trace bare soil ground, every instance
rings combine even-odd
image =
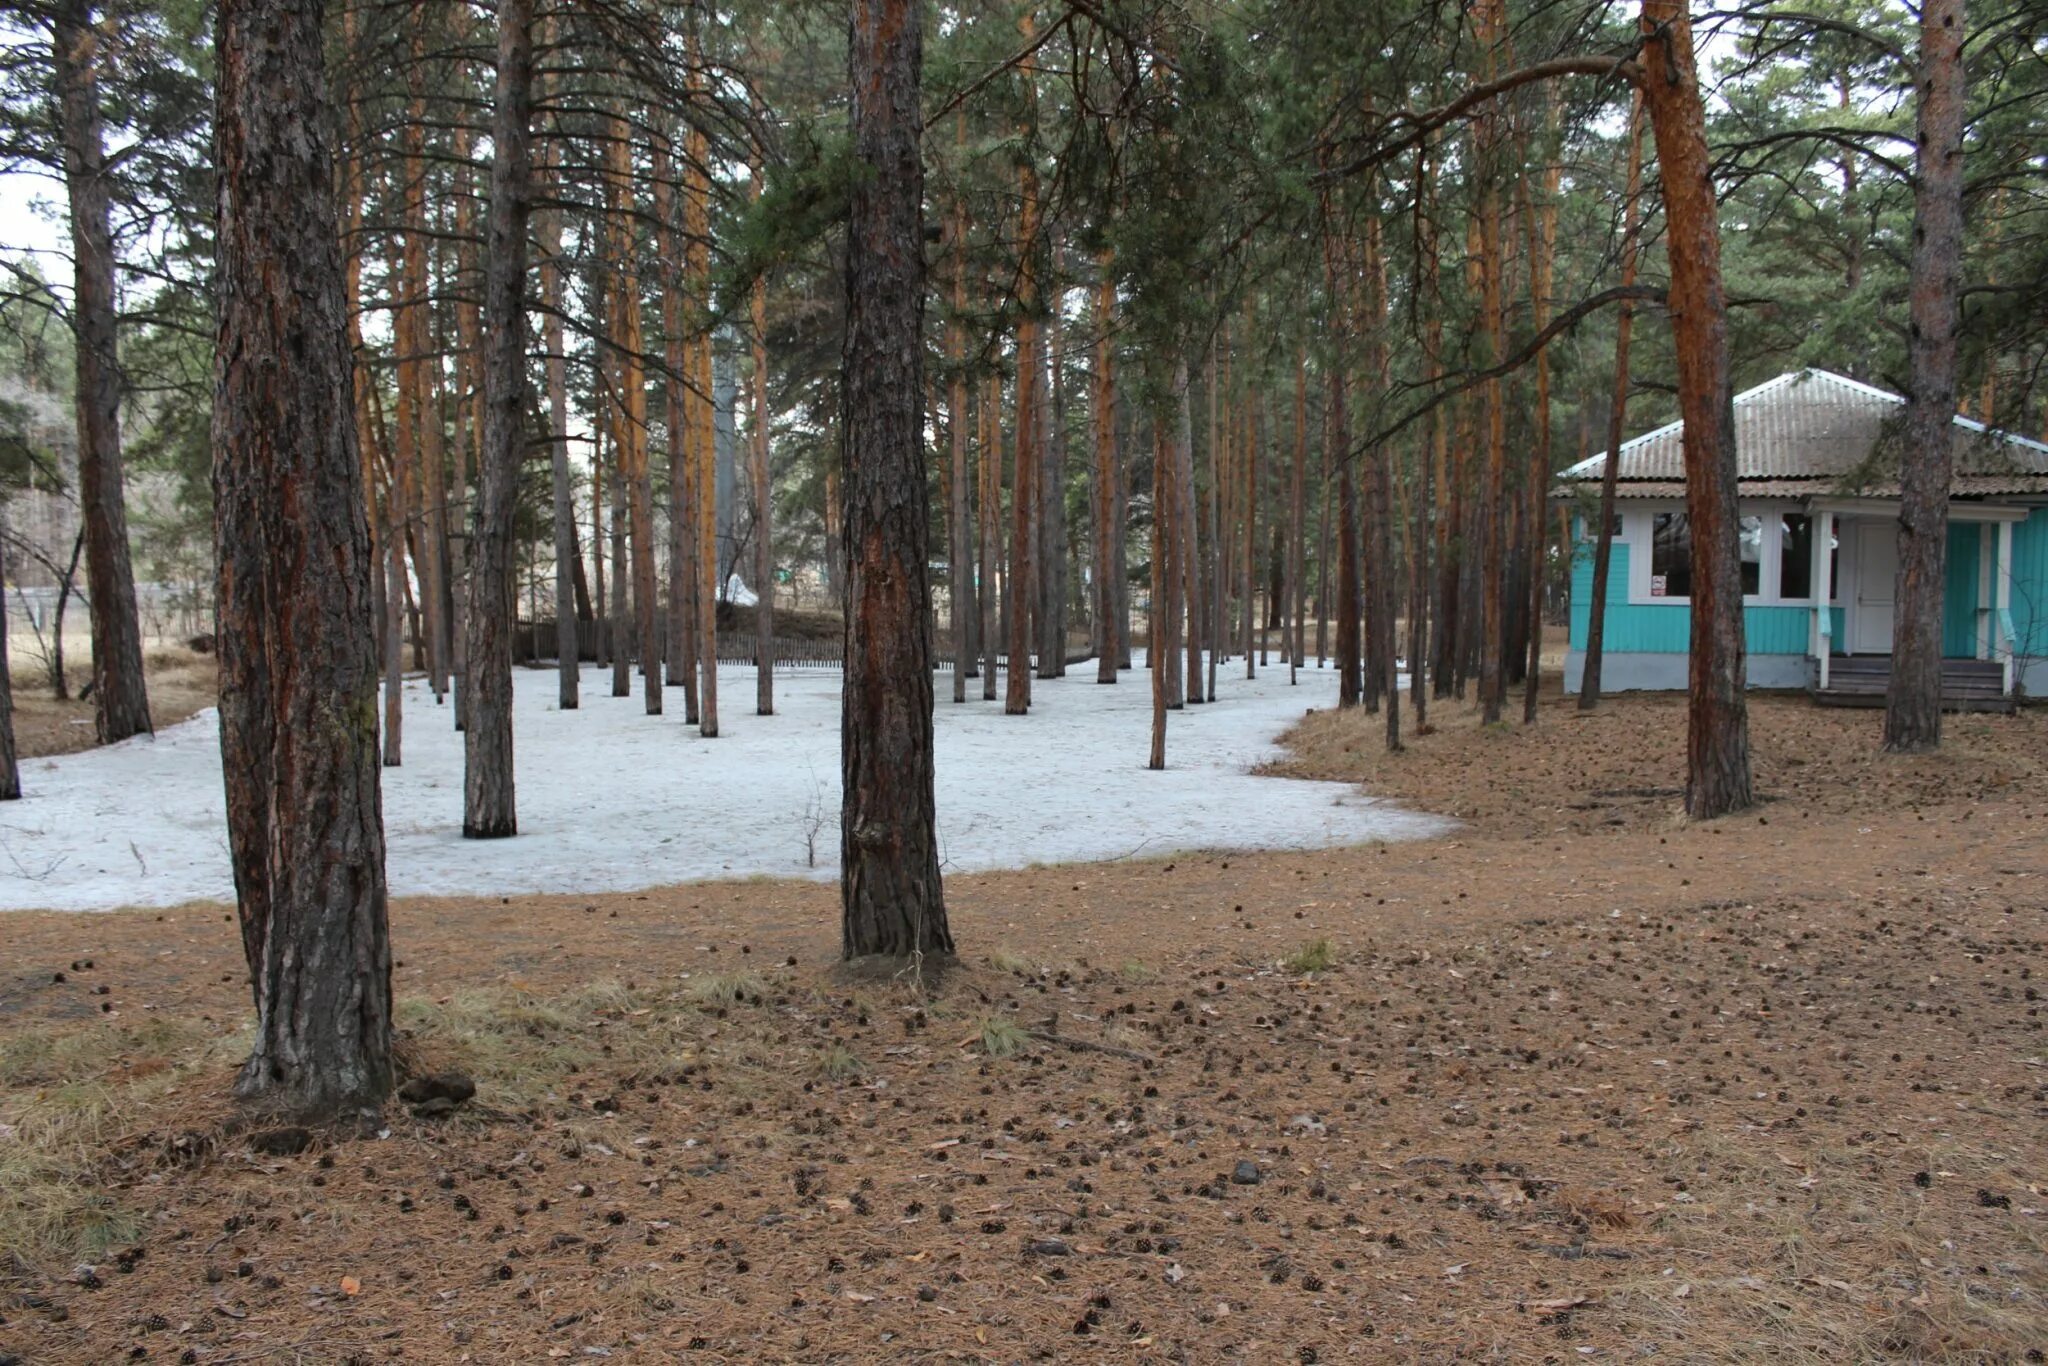
[[[408,1064],[471,1071],[482,1090],[451,1119],[421,1120],[394,1102],[372,1135],[316,1134],[303,1153],[270,1153],[225,1105],[248,1011],[236,937],[224,909],[0,918],[0,1118],[1,1354],[41,1361],[971,1360],[2040,1360],[2048,1340],[2048,1060],[2040,994],[2048,968],[2048,714],[1951,720],[1948,751],[1927,759],[1877,755],[1878,716],[1761,697],[1753,707],[1762,810],[1706,825],[1676,819],[1684,711],[1674,699],[1624,699],[1587,719],[1552,701],[1533,730],[1485,727],[1454,706],[1401,757],[1379,754],[1376,718],[1313,715],[1298,733],[1293,771],[1346,778],[1469,823],[1443,840],[1315,853],[1221,853],[953,878],[948,893],[962,964],[934,980],[856,981],[838,970],[834,889],[762,880],[605,897],[409,900],[392,909]]]

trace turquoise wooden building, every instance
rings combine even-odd
[[[1883,471],[1882,447],[1904,408],[1900,396],[1824,371],[1811,369],[1780,376],[1734,398],[1749,678],[1752,688],[1809,688],[1823,702],[1881,698],[1889,673],[1897,563],[1897,483]],[[1952,705],[2008,705],[2017,695],[2048,696],[2048,446],[1958,417],[1951,505],[1944,629],[1944,691]],[[1683,689],[1687,683],[1689,557],[1680,422],[1622,444],[1617,479],[1617,520],[1605,613],[1603,691]],[[1597,493],[1607,458],[1604,452],[1563,472],[1566,491],[1593,514],[1576,516],[1566,691],[1579,690],[1590,616]]]

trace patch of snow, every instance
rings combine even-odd
[[[382,770],[390,887],[394,894],[499,894],[630,890],[694,880],[757,875],[836,878],[838,870],[840,676],[836,670],[789,670],[776,677],[776,716],[754,715],[751,666],[721,668],[722,737],[707,741],[683,722],[681,689],[665,690],[666,715],[645,717],[637,677],[631,698],[609,696],[609,671],[586,666],[580,709],[558,711],[554,668],[516,671],[515,711],[519,836],[507,841],[462,840],[462,738],[420,681],[407,684],[403,767]],[[1353,786],[1252,776],[1250,769],[1281,754],[1273,740],[1309,708],[1335,704],[1336,672],[1310,669],[1290,688],[1284,667],[1264,669],[1256,682],[1220,670],[1221,701],[1169,713],[1166,771],[1147,771],[1151,686],[1142,668],[1112,686],[1097,685],[1092,661],[1059,680],[1034,680],[1031,714],[1009,718],[970,679],[968,704],[950,703],[951,673],[935,673],[938,833],[949,872],[1156,855],[1197,848],[1307,848],[1433,836],[1448,823],[1371,798]],[[154,737],[23,764],[24,801],[0,804],[0,909],[94,910],[232,898],[216,712],[208,710]],[[807,832],[816,829],[816,868],[806,862]]]

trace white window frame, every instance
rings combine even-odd
[[[1800,500],[1775,499],[1771,500],[1745,500],[1738,502],[1738,517],[1757,517],[1762,525],[1758,593],[1743,595],[1744,607],[1786,607],[1812,610],[1812,583],[1801,585],[1796,595],[1786,595],[1780,582],[1782,567],[1782,515],[1793,514],[1814,517],[1815,513]],[[1691,606],[1690,596],[1656,596],[1651,593],[1655,517],[1659,514],[1686,510],[1682,500],[1646,500],[1642,506],[1624,512],[1624,536],[1616,542],[1631,545],[1628,602],[1632,606]]]

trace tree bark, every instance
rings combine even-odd
[[[969,619],[974,608],[975,584],[969,520],[970,516],[967,447],[969,381],[966,371],[966,217],[964,201],[956,197],[949,215],[950,301],[945,336],[947,367],[947,420],[950,454],[948,529],[949,610],[953,657],[952,702],[963,705],[966,700],[970,644]],[[959,114],[955,120],[955,155],[965,153],[965,118]]]
[[[1545,502],[1553,473],[1550,422],[1551,384],[1548,347],[1543,347],[1536,355],[1535,452],[1526,505],[1528,554],[1527,653],[1524,681],[1523,722],[1528,725],[1537,721],[1540,686],[1543,587],[1545,582]],[[1550,320],[1553,263],[1561,171],[1555,157],[1549,157],[1543,173],[1543,197],[1531,226],[1532,246],[1530,268],[1533,325],[1540,336]],[[1547,116],[1554,127],[1556,104],[1555,91],[1547,91]]]
[[[137,606],[127,529],[119,411],[122,386],[117,348],[117,302],[109,172],[104,151],[99,86],[101,43],[90,0],[61,0],[53,14],[55,83],[73,251],[72,318],[80,505],[85,538],[96,734],[102,744],[153,731],[147,700]]]
[[[11,674],[7,641],[7,615],[4,561],[0,561],[0,800],[16,800],[22,796],[13,721]]]
[[[1307,355],[1305,348],[1297,354],[1294,411],[1294,446],[1290,485],[1290,522],[1288,562],[1289,675],[1290,685],[1298,683],[1298,672],[1305,660],[1305,565],[1307,432]]]
[[[693,123],[686,137],[683,176],[685,250],[689,291],[698,311],[697,324],[688,345],[690,389],[684,400],[694,419],[688,426],[693,438],[695,573],[695,645],[698,655],[698,720],[700,737],[713,738],[719,734],[717,605],[721,592],[717,529],[716,428],[712,342],[707,323],[711,308],[709,144],[705,131]],[[704,89],[703,63],[699,41],[693,28],[690,41],[691,66],[687,83],[695,98]]]
[[[1120,475],[1117,456],[1113,333],[1116,297],[1112,253],[1106,248],[1099,254],[1094,317],[1096,331],[1095,364],[1091,390],[1094,445],[1093,606],[1096,622],[1098,684],[1116,684],[1120,652],[1124,645],[1117,590],[1117,491]]]
[[[1339,708],[1358,707],[1362,698],[1362,659],[1360,645],[1360,553],[1358,511],[1352,462],[1349,455],[1344,367],[1341,361],[1332,364],[1328,378],[1329,410],[1326,444],[1338,473],[1338,524],[1335,652],[1339,671]]]
[[[1191,401],[1184,363],[1175,376],[1177,415],[1173,454],[1176,466],[1174,479],[1176,506],[1173,524],[1179,598],[1174,629],[1185,633],[1186,657],[1184,674],[1175,673],[1175,695],[1169,705],[1180,709],[1183,695],[1186,700],[1200,702],[1202,695],[1200,640],[1201,571],[1198,554]]]
[[[1501,377],[1493,376],[1483,386],[1486,427],[1485,459],[1481,502],[1479,688],[1483,724],[1500,720],[1506,687],[1503,659],[1505,635],[1504,587],[1508,522],[1505,480],[1505,394]],[[1481,314],[1489,368],[1501,366],[1506,357],[1506,324],[1502,224],[1499,114],[1497,101],[1482,112],[1475,140],[1478,150]],[[1499,11],[1499,0],[1483,0],[1478,40],[1486,50],[1485,76],[1490,81],[1497,75],[1497,46],[1506,40],[1504,17]]]
[[[343,274],[338,244],[319,0],[222,0],[218,8],[215,143],[219,304],[212,434],[220,628],[221,738],[238,906],[257,1010],[256,1042],[236,1084],[238,1098],[263,1110],[319,1118],[379,1104],[392,1086],[390,967],[376,725],[377,659],[373,640],[368,528],[354,418]]]
[[[1887,752],[1915,752],[1937,748],[1941,740],[1942,619],[1957,390],[1957,349],[1963,244],[1963,134],[1967,98],[1962,50],[1966,32],[1965,0],[1923,0],[1921,6],[1917,114],[1918,149],[1914,187],[1915,211],[1909,302],[1909,383],[1904,435],[1892,662],[1882,743]]]
[[[1692,538],[1692,585],[1686,811],[1695,818],[1713,818],[1753,804],[1746,706],[1746,662],[1737,514],[1737,465],[1717,210],[1689,22],[1683,0],[1643,0],[1644,96],[1654,135],[1666,210],[1669,289],[1683,435],[1687,512]]]
[[[614,267],[619,273],[609,296],[613,304],[609,338],[618,351],[615,372],[619,379],[616,452],[619,477],[624,486],[630,535],[629,560],[634,618],[634,650],[643,680],[644,714],[661,715],[663,658],[658,627],[656,582],[641,299],[633,225],[631,144],[627,121],[616,113],[607,120],[607,188]]]
[[[774,715],[774,578],[770,432],[772,424],[769,393],[765,278],[757,277],[750,292],[751,385],[750,479],[754,516],[753,541],[753,573],[756,598],[755,651],[757,670],[757,715]],[[758,203],[762,185],[763,162],[758,152],[751,165],[750,197]],[[963,657],[956,668],[963,673],[967,665]]]
[[[1048,377],[1041,389],[1043,416],[1039,425],[1043,446],[1040,507],[1042,591],[1041,647],[1038,676],[1047,680],[1065,677],[1068,628],[1068,561],[1070,548],[1065,493],[1067,481],[1066,400],[1062,304],[1063,292],[1055,278],[1046,331],[1048,343]],[[1056,273],[1060,257],[1056,236],[1050,245],[1049,260]]]
[[[1031,701],[1032,626],[1038,583],[1040,418],[1037,389],[1043,378],[1044,359],[1040,328],[1037,265],[1039,216],[1038,175],[1030,135],[1036,112],[1035,79],[1026,72],[1027,112],[1018,164],[1020,198],[1017,359],[1010,571],[1006,585],[1009,610],[1005,714],[1026,715]],[[1036,35],[1035,15],[1028,5],[1019,20],[1019,32],[1027,43]]]
[[[1607,461],[1603,469],[1598,530],[1593,568],[1588,631],[1578,706],[1581,711],[1595,710],[1601,698],[1606,604],[1609,587],[1620,447],[1623,439],[1630,379],[1629,358],[1634,312],[1633,299],[1623,297],[1617,319],[1615,370],[1607,437]],[[1627,180],[1621,248],[1620,283],[1625,288],[1635,284],[1638,249],[1638,203],[1642,158],[1643,98],[1639,88],[1632,97]]]
[[[1243,531],[1245,535],[1245,552],[1241,560],[1243,603],[1243,644],[1245,648],[1245,678],[1257,678],[1257,668],[1251,659],[1251,635],[1254,625],[1264,625],[1257,616],[1257,585],[1257,561],[1260,557],[1260,443],[1264,437],[1264,409],[1255,383],[1248,378],[1245,384],[1245,441],[1243,448]],[[1266,638],[1260,630],[1260,665],[1266,661]]]
[[[1173,488],[1175,461],[1166,413],[1156,411],[1153,418],[1152,499],[1153,521],[1150,550],[1150,624],[1148,632],[1147,661],[1150,675],[1152,712],[1148,769],[1164,770],[1167,713],[1175,698],[1171,669],[1176,658],[1174,591],[1175,581],[1172,526],[1176,504]]]
[[[607,403],[611,459],[605,470],[609,500],[610,600],[609,627],[613,697],[631,696],[631,666],[636,651],[644,647],[634,641],[629,592],[627,484],[631,457],[624,431],[625,424],[617,397],[619,390],[619,367],[614,363],[606,366],[612,399]]]
[[[405,227],[403,239],[404,304],[401,311],[399,383],[403,392],[400,425],[410,429],[417,482],[407,500],[414,564],[419,580],[419,650],[436,703],[446,700],[449,644],[444,624],[445,508],[444,419],[440,404],[440,357],[433,340],[425,141],[428,124],[425,89],[427,5],[414,0],[410,17],[409,113],[403,132]]]
[[[542,215],[541,276],[544,304],[544,345],[549,407],[553,546],[555,561],[554,594],[558,675],[558,705],[561,710],[578,709],[580,702],[580,649],[576,592],[580,558],[575,521],[572,474],[569,455],[566,340],[562,313],[564,304],[560,210],[549,209]],[[560,153],[550,146],[550,186],[560,183],[553,163]]]
[[[848,565],[842,735],[842,956],[912,956],[953,951],[943,896],[935,828],[933,700],[929,631],[929,504],[922,443],[924,263],[922,247],[923,171],[920,159],[921,7],[917,0],[853,0],[849,24],[850,132],[855,163],[847,230],[847,307],[842,420]]]
[[[664,618],[664,655],[668,687],[684,689],[686,724],[698,722],[695,640],[695,565],[690,462],[691,378],[687,368],[684,280],[686,252],[678,237],[669,137],[656,137],[652,151],[653,203],[662,269],[660,293],[665,409],[667,540],[667,603]]]
[[[981,671],[983,700],[994,701],[997,695],[997,649],[1001,635],[997,618],[996,562],[1000,521],[1000,499],[1002,462],[1000,412],[1000,378],[992,375],[984,380],[980,408],[982,438],[977,468],[979,509],[979,567],[977,600],[983,655]]]
[[[401,518],[394,513],[387,516],[382,558],[384,577],[383,664],[383,726],[381,738],[382,765],[386,767],[402,767],[403,742],[404,622],[405,579],[403,554],[404,530]],[[393,499],[387,493],[387,506]]]
[[[512,648],[514,596],[512,556],[518,485],[525,452],[527,231],[532,199],[533,0],[498,0],[498,49],[483,303],[484,397],[468,601],[464,614],[466,685],[464,689],[465,839],[507,838],[517,833],[514,762]]]
[[[1199,560],[1191,583],[1187,661],[1190,677],[1187,701],[1200,704],[1213,694],[1213,668],[1229,637],[1225,628],[1223,567],[1218,555],[1224,513],[1219,504],[1230,463],[1229,413],[1225,392],[1229,387],[1229,330],[1227,324],[1219,328],[1206,360],[1204,383],[1207,403],[1207,459],[1209,475],[1206,499],[1197,488],[1192,511],[1197,523],[1196,542],[1207,550],[1206,562]],[[1202,673],[1203,644],[1207,643],[1211,686],[1204,688]],[[1202,592],[1205,579],[1210,590],[1206,601]]]

